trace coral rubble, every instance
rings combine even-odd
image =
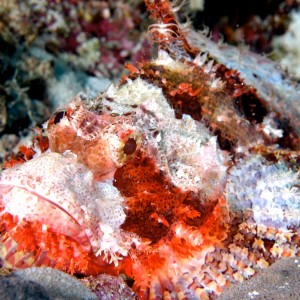
[[[28,0],[24,1],[16,0],[9,1],[3,0],[0,4],[0,38],[10,44],[14,44],[18,38],[23,38],[26,46],[35,45],[57,56],[79,68],[95,75],[100,74],[105,77],[118,75],[127,59],[132,61],[149,56],[148,50],[140,47],[146,44],[145,37],[140,34],[144,30],[138,30],[144,26],[141,10],[142,1],[136,1],[131,5],[123,1],[72,1],[68,0],[56,1],[36,1]]]
[[[111,85],[105,92],[91,98],[80,92],[70,103],[53,114],[34,140],[31,147],[23,147],[18,155],[5,162],[0,179],[1,255],[4,267],[21,268],[32,266],[48,266],[83,276],[94,275],[107,272],[112,275],[124,274],[134,280],[133,289],[140,299],[202,299],[215,298],[231,285],[245,280],[265,269],[281,257],[299,256],[300,191],[299,186],[300,135],[299,128],[299,94],[296,83],[284,78],[275,64],[254,54],[239,52],[239,61],[230,52],[238,49],[215,44],[202,34],[198,36],[180,23],[175,13],[177,9],[165,0],[146,1],[146,5],[156,23],[149,27],[149,38],[158,44],[158,58],[142,62],[137,66],[126,64],[129,74],[123,77],[120,85]]]
[[[56,108],[64,104],[80,91],[84,90],[88,95],[96,94],[106,89],[112,79],[119,79],[124,69],[123,64],[129,60],[134,62],[151,57],[151,48],[145,34],[149,21],[145,17],[144,7],[141,1],[135,1],[130,4],[123,1],[36,1],[2,0],[0,4],[0,140],[0,159],[1,163],[9,152],[17,152],[18,146],[24,144],[29,145],[32,136],[30,128],[40,125],[48,119]]]

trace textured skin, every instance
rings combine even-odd
[[[46,265],[86,275],[104,272],[123,273],[134,279],[133,288],[141,299],[201,299],[213,298],[234,282],[242,282],[284,256],[299,256],[299,141],[297,112],[288,111],[287,120],[279,104],[263,97],[261,85],[248,85],[239,72],[213,60],[199,48],[190,46],[167,1],[146,1],[148,8],[159,23],[150,28],[150,35],[159,42],[159,59],[143,63],[138,69],[128,64],[129,75],[120,86],[110,86],[106,93],[89,102],[80,95],[73,100],[63,113],[55,114],[45,126],[50,148],[42,155],[37,142],[33,147],[35,154],[30,160],[6,170],[1,175],[0,182],[3,236],[2,257],[13,267],[33,265]]]

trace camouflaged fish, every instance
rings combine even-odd
[[[135,67],[127,64],[129,75],[123,79],[120,85],[111,85],[106,92],[91,100],[81,93],[65,108],[57,111],[45,125],[45,135],[36,138],[31,148],[23,149],[20,158],[6,162],[6,169],[0,175],[1,256],[5,267],[22,268],[33,266],[50,266],[73,274],[92,275],[103,273],[118,274],[123,273],[134,280],[133,288],[140,299],[205,299],[214,298],[230,285],[246,280],[282,257],[299,256],[300,195],[299,182],[299,90],[293,82],[283,76],[274,64],[265,58],[225,45],[216,45],[205,36],[188,30],[179,23],[169,1],[144,1],[157,23],[149,27],[149,37],[158,44],[158,58]]]

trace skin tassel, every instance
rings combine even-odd
[[[288,124],[277,104],[281,101],[267,99],[256,86],[247,83],[247,76],[225,65],[213,52],[202,49],[192,42],[190,32],[177,21],[176,10],[169,1],[145,0],[146,6],[157,23],[149,27],[149,38],[158,44],[159,51],[157,59],[142,63],[138,67],[127,64],[128,73],[118,86],[111,85],[106,92],[90,100],[81,93],[65,108],[55,113],[34,141],[32,147],[22,148],[19,155],[6,163],[7,169],[1,173],[0,186],[2,255],[5,263],[13,268],[46,265],[75,274],[92,275],[105,272],[112,274],[123,273],[134,280],[133,287],[139,299],[212,299],[221,294],[228,286],[246,280],[282,257],[299,256],[299,135],[297,129],[297,110],[292,111]]]

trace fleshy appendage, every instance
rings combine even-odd
[[[5,232],[2,238],[2,252],[5,256],[4,260],[10,267],[18,267],[23,265],[50,266],[73,273],[94,274],[110,269],[117,271],[118,260],[122,256],[126,256],[135,239],[126,237],[119,228],[125,219],[122,203],[122,198],[118,191],[111,184],[95,182],[92,173],[82,164],[78,162],[75,155],[71,154],[45,153],[23,164],[19,165],[2,172],[0,180],[1,199],[1,222]],[[24,251],[17,259],[13,254],[17,246],[18,251]]]
[[[183,115],[181,119],[176,118],[174,110],[164,95],[162,89],[139,78],[132,81],[130,79],[126,84],[118,88],[111,86],[103,97],[103,109],[118,114],[130,114],[134,125],[143,133],[144,142],[142,145],[148,156],[154,159],[157,167],[174,185],[185,191],[192,191],[205,193],[209,197],[216,199],[222,195],[226,179],[227,169],[230,164],[230,158],[227,151],[222,151],[218,145],[216,137],[211,136],[208,128],[200,122],[192,119],[189,115]],[[105,107],[109,106],[109,110]]]
[[[299,227],[300,223],[300,191],[299,187],[300,181],[300,174],[289,168],[283,161],[276,163],[269,162],[263,157],[256,155],[251,155],[241,160],[229,171],[228,182],[226,186],[226,196],[232,212],[248,212],[250,222],[263,225],[267,227],[272,227],[286,230],[290,228]]]
[[[122,166],[140,147],[141,141],[141,136],[137,130],[137,128],[133,126],[131,118],[128,117],[105,115],[90,111],[81,100],[79,94],[71,103],[66,111],[58,111],[49,121],[47,125],[47,132],[51,151],[61,153],[69,151],[77,155],[78,161],[86,165],[88,169],[92,171],[96,180],[101,181],[105,179],[111,179],[117,168]]]
[[[131,250],[131,255],[123,259],[124,272],[135,280],[134,289],[138,294],[140,299],[176,298],[181,296],[190,298],[202,296],[208,297],[208,293],[220,293],[223,287],[229,284],[223,274],[217,274],[216,268],[209,265],[209,257],[216,250],[222,248],[223,243],[227,236],[229,221],[229,212],[226,202],[222,199],[205,198],[194,192],[182,190],[174,185],[161,172],[157,172],[153,159],[143,157],[139,157],[116,171],[114,184],[118,189],[125,200],[126,213],[127,217],[121,228],[125,231],[131,232],[142,238],[142,242]]]

